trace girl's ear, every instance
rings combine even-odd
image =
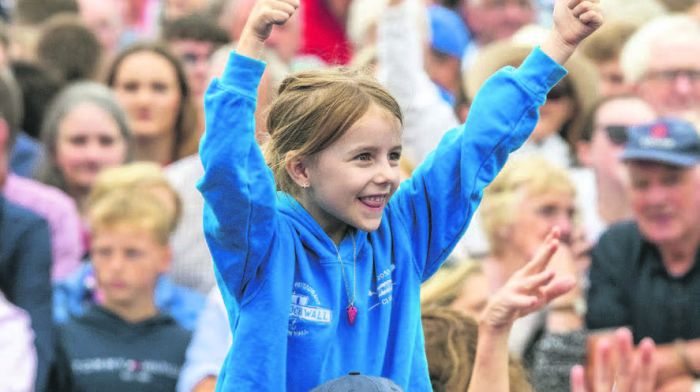
[[[308,166],[308,160],[303,156],[298,155],[295,151],[288,151],[285,156],[285,169],[292,180],[301,188],[307,188],[310,186],[310,182]]]

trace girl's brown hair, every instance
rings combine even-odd
[[[339,138],[374,105],[385,110],[402,122],[402,115],[398,103],[378,82],[361,70],[335,68],[304,72],[287,77],[280,85],[277,98],[271,103],[266,126],[270,136],[265,148],[266,161],[274,173],[277,189],[295,195],[298,188],[286,171],[285,166],[288,160],[294,157],[311,156],[326,148]]]
[[[435,392],[466,391],[470,383],[475,362],[476,350],[478,339],[478,324],[474,319],[454,310],[443,308],[435,308],[422,313],[422,321],[425,338],[425,347],[432,387]],[[514,392],[532,392],[532,388],[522,367],[517,361],[510,359],[509,364],[509,391]]]

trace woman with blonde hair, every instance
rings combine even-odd
[[[434,392],[467,391],[470,383],[475,362],[478,338],[478,324],[476,320],[456,310],[444,308],[436,308],[423,312],[422,321],[425,337],[425,346],[431,383]],[[529,392],[534,391],[528,381],[526,373],[518,361],[511,358],[508,365],[509,391],[514,392]]]
[[[583,361],[585,354],[585,337],[582,318],[583,300],[579,270],[585,269],[586,257],[576,257],[578,243],[577,214],[575,204],[576,189],[566,171],[541,157],[529,157],[510,161],[489,187],[485,189],[480,211],[483,227],[490,244],[490,253],[484,260],[482,266],[487,282],[489,293],[495,293],[534,253],[537,246],[555,226],[561,231],[561,245],[552,262],[552,267],[559,274],[576,278],[578,285],[568,293],[552,302],[548,308],[515,321],[509,342],[510,351],[518,358],[522,358],[524,364],[533,374],[532,382],[562,385],[568,385],[568,372],[551,373],[550,362],[541,351],[545,347],[550,357],[556,356],[571,365]],[[569,346],[566,355],[562,352],[563,346]],[[545,373],[547,377],[534,377]],[[540,385],[536,385],[538,390],[542,389]],[[559,366],[560,371],[566,367]]]
[[[451,264],[446,264],[421,286],[420,301],[422,310],[429,310],[446,307],[476,318],[485,307],[488,299],[488,292],[485,278],[481,264],[472,260],[466,260]]]

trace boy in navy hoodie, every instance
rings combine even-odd
[[[59,349],[54,389],[64,391],[174,391],[179,373],[191,335],[179,326],[171,316],[160,313],[154,303],[154,290],[158,277],[168,269],[171,257],[168,241],[174,217],[153,192],[115,190],[95,200],[89,208],[89,223],[92,230],[91,256],[98,286],[104,297],[99,305],[93,305],[83,316],[73,319],[59,330]]]

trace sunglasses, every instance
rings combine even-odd
[[[609,139],[613,144],[620,145],[624,145],[628,141],[629,135],[629,128],[624,125],[608,125],[603,127]]]
[[[559,83],[551,89],[547,95],[546,100],[557,100],[563,98],[572,96],[572,89],[568,83]]]

